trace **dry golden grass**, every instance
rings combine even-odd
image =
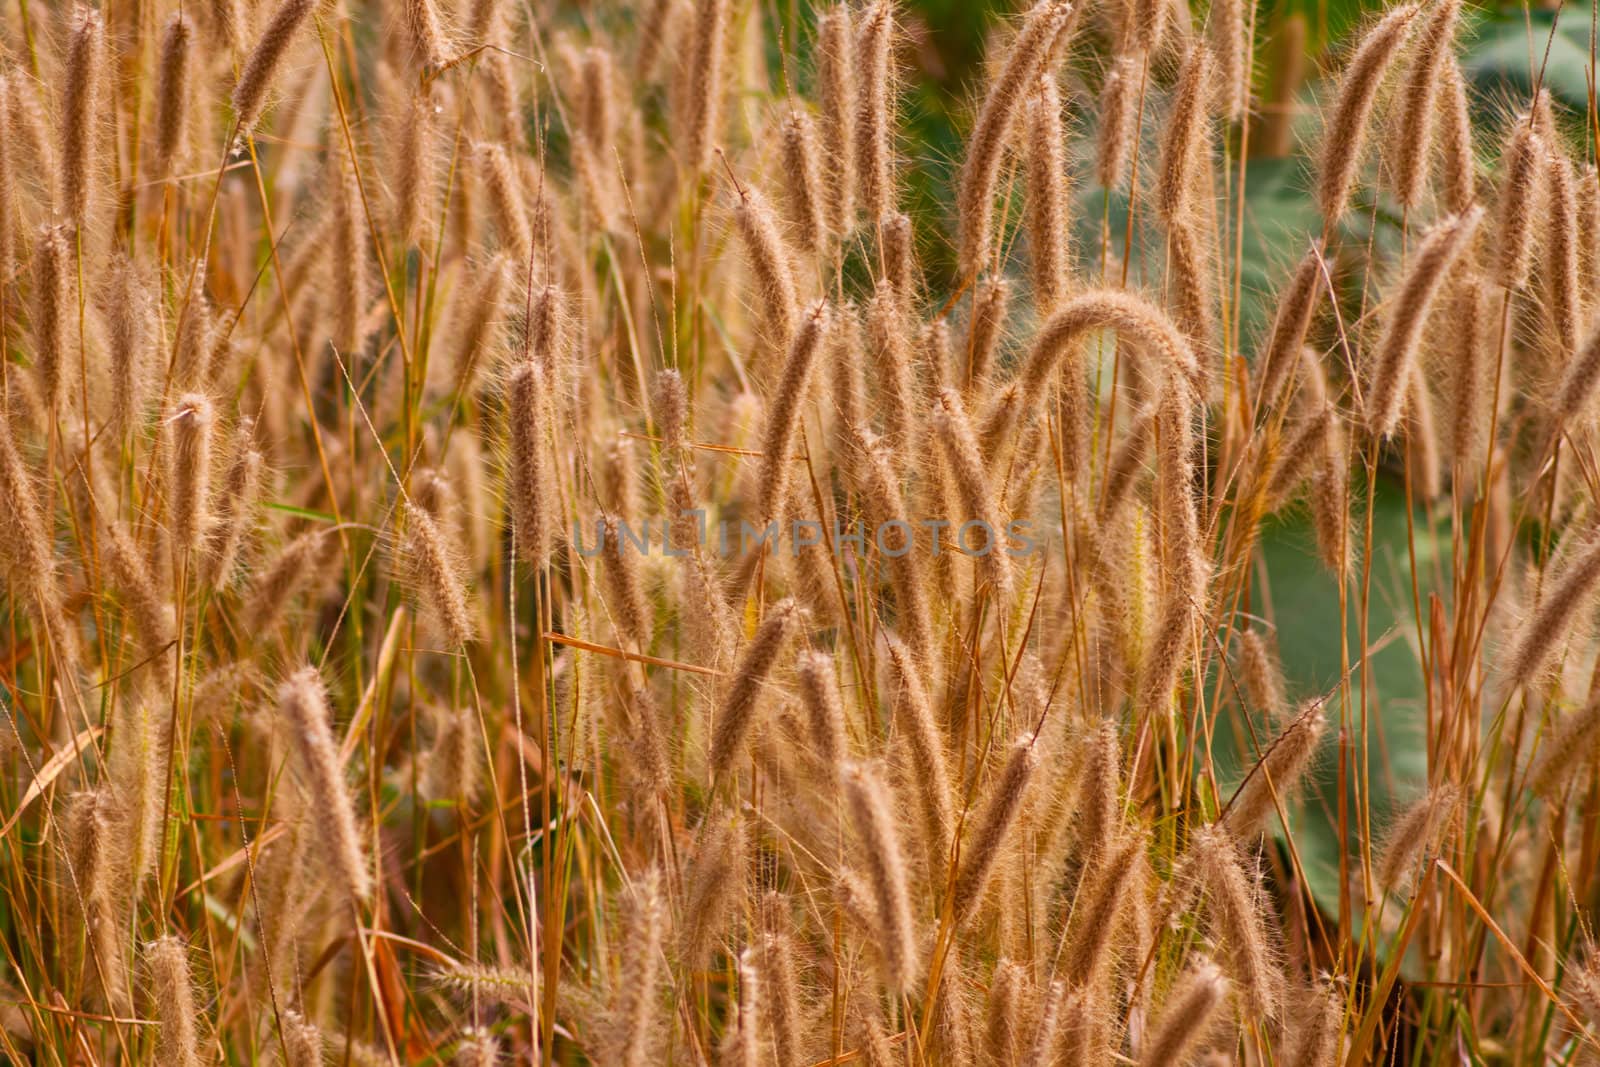
[[[564,6],[488,0],[168,0],[98,7],[0,2],[0,548],[7,624],[0,640],[0,1058],[19,1063],[849,1064],[1575,1064],[1600,1054],[1600,976],[1589,943],[1600,880],[1595,381],[1600,375],[1600,177],[1545,91],[1475,130],[1457,54],[1458,1],[1391,7],[1329,51],[1309,186],[1325,220],[1275,264],[1268,327],[1251,337],[1240,299],[1251,136],[1284,150],[1300,55],[1258,73],[1263,12],[1236,0],[1182,17],[1166,3],[1037,2],[996,37],[945,217],[908,193],[899,101],[911,76],[905,15],[889,0],[797,12],[769,70],[770,9],[739,0]],[[1300,511],[1339,612],[1341,674],[1313,693],[1279,664],[1262,534]],[[1420,684],[1426,773],[1389,806],[1372,658],[1407,643]],[[1375,544],[1371,501],[1384,492],[1409,501],[1405,540]],[[1373,604],[1406,601],[1400,628],[1373,632]],[[1402,241],[1363,237],[1397,203]]]

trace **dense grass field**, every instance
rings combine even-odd
[[[556,3],[549,0],[0,0],[0,1060],[45,1064],[1131,1065],[1582,1064],[1600,1062],[1600,668],[1594,623],[1600,595],[1600,192],[1592,9],[1091,0],[1023,5],[725,0]]]

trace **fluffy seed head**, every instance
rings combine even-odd
[[[1434,416],[1434,397],[1421,365],[1413,365],[1407,389],[1401,433],[1406,443],[1407,459],[1416,498],[1424,502],[1432,502],[1442,491],[1442,468],[1437,427]]]
[[[1426,15],[1404,82],[1395,179],[1397,197],[1403,207],[1413,210],[1420,204],[1428,173],[1428,165],[1433,144],[1437,105],[1444,69],[1453,44],[1461,0],[1442,0]]]
[[[1278,296],[1276,313],[1261,359],[1256,405],[1258,410],[1267,411],[1272,409],[1295,368],[1323,286],[1323,267],[1320,248],[1314,245],[1302,258]]]
[[[831,380],[830,398],[834,416],[834,451],[838,454],[846,453],[854,434],[866,427],[862,406],[866,390],[863,363],[865,345],[860,311],[854,303],[847,303],[836,308],[834,325],[829,334],[827,357],[828,376]]]
[[[1274,508],[1286,501],[1307,481],[1314,477],[1318,461],[1323,457],[1330,424],[1338,417],[1332,406],[1325,403],[1301,420],[1292,434],[1284,438],[1266,489],[1266,500],[1268,508]]]
[[[550,551],[553,519],[551,491],[547,469],[545,436],[547,432],[549,383],[544,371],[534,361],[524,361],[513,368],[507,388],[507,428],[510,447],[510,497],[517,530],[518,556],[535,566],[543,566]]]
[[[1319,702],[1312,702],[1272,741],[1230,804],[1221,824],[1241,842],[1258,834],[1279,804],[1284,804],[1306,770],[1326,729],[1327,721]]]
[[[1344,575],[1353,564],[1349,532],[1349,491],[1350,463],[1347,435],[1340,419],[1336,418],[1329,423],[1323,459],[1313,480],[1310,500],[1318,553],[1324,565],[1336,574]]]
[[[84,923],[87,943],[81,971],[94,999],[106,1004],[118,1016],[132,1010],[123,949],[124,933],[119,918],[128,856],[123,836],[127,814],[112,788],[104,785],[72,797],[65,821],[68,886],[73,907]]]
[[[970,917],[981,899],[986,884],[1019,812],[1030,780],[1038,763],[1032,736],[1019,739],[1013,748],[974,827],[961,859],[954,890],[954,913],[958,922]]]
[[[522,354],[523,359],[539,363],[551,383],[560,382],[568,369],[566,362],[573,339],[573,320],[566,292],[560,285],[551,282],[541,286],[533,299],[531,313],[523,339]]]
[[[1526,282],[1532,267],[1534,230],[1533,223],[1543,185],[1545,147],[1533,124],[1525,118],[1518,118],[1515,122],[1502,156],[1500,168],[1504,175],[1500,192],[1498,227],[1495,246],[1494,280],[1505,289],[1514,290],[1521,288]]]
[[[63,207],[73,224],[81,228],[86,222],[92,204],[96,199],[101,138],[95,127],[101,120],[101,95],[104,76],[104,24],[99,12],[91,7],[80,6],[74,9],[67,47],[64,73],[65,91],[62,101],[61,152],[61,197]]]
[[[241,48],[246,19],[239,0],[210,0],[205,26],[212,41],[218,50],[232,53]]]
[[[423,508],[408,501],[403,506],[404,535],[402,553],[402,569],[408,579],[421,593],[422,599],[452,645],[459,646],[473,640],[474,628],[467,597],[467,587],[459,559],[459,551],[450,541],[444,528]]]
[[[175,640],[176,622],[174,610],[160,590],[143,554],[125,524],[118,522],[110,526],[104,548],[107,569],[141,637],[141,646],[146,656],[153,656],[164,650]]]
[[[951,775],[943,734],[922,678],[923,667],[903,644],[891,637],[887,641],[889,663],[897,686],[893,697],[892,714],[895,727],[903,739],[910,758],[910,766],[921,806],[923,838],[929,869],[935,881],[942,883],[948,864],[949,847],[955,823],[952,801]]]
[[[1378,857],[1374,873],[1377,885],[1389,892],[1402,889],[1414,872],[1419,857],[1436,847],[1449,826],[1461,798],[1460,790],[1449,783],[1442,783],[1414,801],[1398,815],[1385,833],[1386,843]]]
[[[1066,300],[1054,316],[1042,325],[1018,375],[1024,389],[1024,407],[1032,408],[1043,394],[1044,386],[1082,336],[1093,330],[1114,329],[1134,343],[1141,355],[1155,359],[1145,378],[1149,381],[1175,383],[1177,388],[1196,385],[1201,379],[1201,367],[1190,343],[1163,310],[1138,295],[1120,290],[1089,289]]]
[[[968,419],[958,391],[947,388],[940,390],[933,411],[933,427],[941,443],[966,515],[962,531],[967,529],[965,523],[980,522],[985,539],[984,547],[968,546],[963,539],[962,547],[976,549],[984,569],[998,592],[1003,594],[1010,589],[1012,578],[1009,550],[1002,538],[1005,528],[985,466],[976,435]]]
[[[338,535],[317,528],[299,536],[284,549],[273,563],[255,582],[248,601],[247,614],[252,629],[258,632],[267,632],[281,619],[301,590],[315,581],[340,546]]]
[[[464,1030],[461,1043],[457,1047],[452,1060],[452,1067],[497,1067],[501,1062],[500,1041],[491,1032],[475,1027],[469,1027]]]
[[[912,372],[912,359],[904,308],[892,284],[879,284],[867,309],[866,325],[870,364],[876,376],[875,386],[885,435],[890,444],[898,449],[912,440],[915,390]]]
[[[818,99],[821,121],[821,137],[827,181],[826,214],[832,233],[841,240],[853,229],[855,215],[856,165],[856,123],[857,93],[854,40],[852,33],[850,6],[840,3],[818,16],[816,46]]]
[[[660,870],[652,867],[644,877],[636,881],[628,897],[625,924],[625,973],[618,987],[617,1017],[621,1027],[620,1051],[617,1061],[624,1067],[642,1067],[658,1061],[652,1058],[660,1012],[659,986],[663,968],[662,952],[667,930],[668,914],[662,890]]]
[[[1214,80],[1217,87],[1215,108],[1228,122],[1236,122],[1243,118],[1249,95],[1250,81],[1246,4],[1240,0],[1220,0],[1212,4],[1207,18],[1210,47],[1216,61]]]
[[[790,345],[785,363],[767,412],[759,480],[758,518],[770,521],[784,512],[796,445],[805,413],[808,407],[813,370],[826,339],[830,318],[826,301],[817,301],[804,315]]]
[[[1593,164],[1585,164],[1579,171],[1577,178],[1577,193],[1578,217],[1577,240],[1579,261],[1580,293],[1586,294],[1585,310],[1593,311],[1595,295],[1600,289],[1600,170]]]
[[[525,266],[533,258],[534,236],[527,208],[511,158],[503,145],[492,142],[482,142],[473,146],[472,154],[477,164],[479,178],[492,206],[497,236],[505,250],[519,266]]]
[[[681,135],[685,138],[684,162],[693,174],[703,173],[711,164],[713,151],[721,134],[726,55],[730,4],[725,0],[702,0],[695,8],[692,36],[686,63],[681,76],[680,105],[677,118]]]
[[[15,575],[27,581],[47,582],[54,569],[54,559],[50,532],[34,481],[34,477],[19,452],[11,418],[0,420],[0,557]]]
[[[536,986],[536,978],[526,966],[499,966],[461,961],[451,961],[432,974],[432,978],[439,985],[466,994],[509,1005],[518,1006],[529,1003]]]
[[[1082,888],[1081,914],[1075,914],[1063,951],[1063,974],[1074,986],[1091,985],[1103,971],[1108,946],[1130,893],[1144,891],[1135,885],[1137,873],[1143,868],[1140,844],[1136,839],[1122,842],[1107,852],[1104,862],[1097,867],[1092,883]]]
[[[456,322],[460,340],[454,350],[453,385],[460,394],[472,394],[483,361],[504,315],[514,270],[510,257],[503,253],[494,257],[475,273],[472,298]]]
[[[232,95],[232,104],[236,114],[237,136],[247,138],[252,134],[261,117],[283,61],[300,30],[316,7],[317,0],[281,0],[245,62]]]
[[[1434,414],[1434,393],[1421,361],[1416,361],[1410,366],[1403,404],[1402,421],[1399,431],[1407,446],[1407,461],[1410,466],[1417,494],[1424,501],[1434,500],[1441,491],[1441,468],[1439,435]]]
[[[1190,968],[1180,979],[1168,997],[1159,1020],[1149,1036],[1139,1062],[1140,1067],[1157,1067],[1184,1062],[1190,1051],[1204,1039],[1213,1017],[1228,995],[1229,983],[1216,966],[1208,961],[1203,960]]]
[[[320,675],[314,667],[308,667],[292,675],[278,690],[278,710],[291,730],[297,753],[300,772],[319,815],[319,842],[330,870],[335,873],[342,888],[354,899],[364,901],[371,896],[372,884],[351,793],[346,784],[338,745],[332,733],[331,714]]]
[[[909,542],[891,538],[896,529],[888,524],[904,520],[908,514],[889,450],[868,431],[854,436],[849,444],[861,455],[855,472],[869,521],[878,529],[887,529],[883,545],[896,602],[898,631],[916,662],[930,668],[935,661],[926,569],[918,552],[900,550],[912,548]]]
[[[66,226],[52,226],[41,229],[34,251],[35,356],[42,399],[48,412],[52,414],[59,411],[65,398],[70,342],[69,326],[74,317],[70,298],[71,244]]]
[[[913,229],[910,217],[900,211],[878,219],[877,227],[882,265],[882,279],[893,288],[903,301],[908,301],[915,296],[917,276]]]
[[[621,638],[640,649],[648,647],[653,631],[652,612],[639,571],[636,545],[628,537],[629,533],[621,516],[607,513],[600,521],[598,527],[602,540],[602,557],[608,596],[607,606]]]
[[[796,673],[802,699],[807,711],[811,740],[819,760],[824,766],[838,771],[849,752],[843,707],[839,697],[837,676],[831,656],[819,651],[807,651],[797,658]]]
[[[986,278],[977,288],[974,297],[965,351],[966,359],[965,392],[969,398],[977,394],[987,383],[1007,320],[1011,286],[1007,278]]]
[[[122,835],[129,855],[127,871],[134,886],[139,886],[154,872],[159,858],[167,795],[166,762],[171,751],[168,718],[162,705],[137,688],[138,674],[133,691],[127,691],[113,704],[110,714],[113,739],[112,753],[106,764],[107,778],[123,807],[126,820]],[[154,671],[162,680],[171,676],[163,664]],[[170,612],[161,621],[171,625]]]
[[[1097,133],[1096,172],[1098,184],[1107,191],[1120,188],[1125,180],[1134,140],[1138,118],[1141,72],[1145,57],[1130,53],[1121,53],[1114,58],[1105,75],[1100,94],[1098,111],[1100,115]]]
[[[1600,324],[1593,328],[1574,358],[1568,365],[1556,393],[1553,409],[1557,416],[1568,421],[1577,421],[1586,414],[1600,379]]]
[[[187,129],[190,93],[192,24],[188,17],[180,11],[173,14],[168,20],[162,34],[157,74],[156,161],[158,173],[164,177],[170,175],[176,161],[182,157]]]
[[[1345,998],[1337,983],[1326,982],[1309,991],[1312,995],[1310,1002],[1304,1006],[1301,1020],[1288,1031],[1281,1062],[1288,1067],[1332,1067],[1339,1049],[1340,1031],[1345,1015]]]
[[[1459,470],[1480,469],[1488,430],[1488,410],[1491,387],[1487,379],[1492,372],[1493,354],[1488,350],[1491,320],[1498,326],[1498,319],[1491,305],[1495,294],[1492,287],[1480,274],[1460,279],[1451,297],[1451,312],[1462,339],[1459,359],[1454,369],[1449,421],[1451,454]]]
[[[869,218],[883,218],[894,211],[893,145],[894,77],[892,52],[895,26],[892,0],[875,0],[860,14],[855,53],[856,91],[855,149],[857,164],[857,190]]]
[[[804,1062],[802,1051],[805,1036],[801,1031],[806,1022],[791,921],[787,911],[787,897],[776,891],[771,891],[762,899],[763,924],[767,929],[759,944],[759,961],[766,1000],[766,1012],[779,1064]]]
[[[728,691],[718,708],[708,760],[712,774],[719,776],[727,774],[742,751],[744,742],[752,728],[765,682],[788,638],[798,624],[800,610],[792,600],[785,599],[770,609],[741,655]]]
[[[145,953],[151,975],[153,998],[158,1021],[156,1054],[159,1067],[199,1067],[202,1061],[199,1051],[197,1015],[187,947],[179,937],[168,935],[148,944]]]
[[[869,765],[851,764],[844,771],[845,789],[871,894],[870,908],[886,986],[892,993],[907,989],[919,967],[919,955],[911,905],[906,863],[889,794],[877,773]]]
[[[1037,81],[1037,90],[1029,101],[1027,113],[1027,198],[1025,204],[1025,220],[1028,236],[1033,300],[1041,315],[1047,315],[1057,304],[1069,279],[1069,194],[1067,186],[1067,150],[1060,92],[1053,72],[1046,71]]]
[[[632,694],[628,735],[629,751],[638,766],[629,769],[642,794],[651,799],[665,795],[672,786],[672,767],[665,727],[669,725],[648,687],[638,687]]]
[[[750,263],[755,280],[765,339],[777,350],[784,350],[793,336],[799,316],[799,303],[789,255],[782,238],[776,215],[766,198],[758,189],[746,188],[734,208],[735,223]]]
[[[58,172],[56,153],[48,132],[41,84],[15,71],[5,77],[10,88],[8,113],[4,116],[6,132],[14,149],[20,150],[16,158],[27,160],[27,169],[40,187],[51,188]]]
[[[0,189],[0,283],[8,283],[14,270],[18,235],[17,171],[18,163],[17,154],[10,144],[11,136],[8,117],[13,106],[11,97],[14,91],[9,76],[0,75],[0,135]]]
[[[670,455],[680,453],[688,444],[688,421],[689,409],[687,392],[681,375],[676,368],[669,368],[659,372],[656,378],[653,409],[665,451]]]
[[[429,231],[433,221],[433,203],[437,195],[438,165],[438,135],[435,97],[425,88],[415,92],[402,107],[397,107],[391,132],[394,146],[390,164],[396,174],[391,204],[394,230],[408,243],[425,245],[431,235]]]
[[[323,1062],[323,1037],[318,1027],[298,1012],[291,1009],[283,1012],[281,1018],[281,1032],[287,1067],[319,1067]]]
[[[1123,47],[1131,46],[1149,56],[1154,56],[1160,51],[1164,38],[1169,6],[1161,0],[1130,0],[1125,9],[1125,20],[1121,43]]]
[[[404,9],[407,27],[411,37],[414,54],[419,62],[427,69],[437,68],[450,57],[450,48],[439,11],[434,0],[405,0]]]
[[[336,184],[336,194],[333,199],[333,224],[331,232],[331,281],[335,287],[334,308],[331,342],[346,361],[358,355],[366,336],[364,320],[367,311],[369,235],[365,204],[354,161],[346,153],[333,166],[336,172],[331,178]]]
[[[1198,876],[1207,901],[1214,941],[1225,953],[1225,964],[1233,981],[1252,1010],[1266,1017],[1274,1017],[1280,1005],[1282,977],[1274,961],[1258,885],[1255,878],[1243,867],[1244,857],[1227,831],[1214,825],[1196,831],[1191,841]]]
[[[1023,109],[1026,94],[1039,72],[1069,9],[1063,0],[1040,0],[1029,11],[997,76],[991,81],[976,124],[969,139],[961,179],[958,205],[961,230],[958,252],[960,268],[965,276],[974,277],[991,255],[996,187],[1003,155],[1013,125]]]
[[[618,120],[616,102],[617,69],[611,51],[604,47],[593,44],[584,48],[578,64],[578,75],[581,83],[578,104],[578,122],[583,138],[603,152],[610,152],[618,137]]]
[[[1327,123],[1316,173],[1316,197],[1325,222],[1331,226],[1345,214],[1362,160],[1371,114],[1381,82],[1407,36],[1418,11],[1417,4],[1402,4],[1388,10],[1367,33],[1356,50],[1341,80],[1337,99]]]
[[[996,964],[990,986],[986,1010],[988,1021],[987,1037],[990,1048],[1000,1063],[1014,1063],[1021,1056],[1029,1029],[1036,995],[1026,967],[1010,959],[1002,959]]]
[[[685,886],[680,945],[684,957],[700,965],[722,935],[732,908],[744,898],[747,861],[747,838],[742,823],[725,812],[712,811],[696,832],[694,852]]]
[[[794,235],[798,247],[807,252],[817,252],[823,248],[826,232],[824,191],[815,124],[808,113],[791,103],[790,111],[782,121],[779,132],[781,155],[785,178],[783,184],[785,213],[790,233]]]
[[[1203,354],[1209,382],[1218,382],[1222,373],[1216,316],[1215,246],[1208,228],[1185,219],[1170,226],[1168,232],[1168,282],[1174,319],[1197,353]]]
[[[1241,683],[1248,698],[1255,707],[1263,711],[1274,721],[1282,719],[1288,707],[1281,667],[1273,650],[1269,647],[1267,639],[1260,631],[1252,628],[1241,630],[1238,635],[1239,642],[1238,665]]]
[[[171,525],[174,547],[186,551],[202,549],[210,521],[210,478],[212,443],[215,417],[211,401],[204,394],[192,393],[181,396],[167,421],[172,443],[170,506],[172,516]]]
[[[1447,54],[1441,66],[1442,122],[1440,129],[1440,191],[1443,207],[1449,212],[1458,214],[1466,210],[1476,199],[1476,162],[1470,104],[1465,79],[1457,59]]]
[[[1386,437],[1394,433],[1400,420],[1404,393],[1433,301],[1448,277],[1451,267],[1469,244],[1484,214],[1480,207],[1472,207],[1465,215],[1452,217],[1440,222],[1421,243],[1396,295],[1377,352],[1368,395],[1367,428],[1373,434]]]
[[[477,793],[483,748],[477,716],[472,707],[441,711],[437,717],[432,744],[427,754],[420,786],[424,795],[433,800],[442,800],[460,804],[469,804]]]
[[[1174,91],[1174,105],[1166,123],[1161,156],[1156,206],[1161,218],[1170,225],[1175,221],[1188,219],[1192,213],[1193,198],[1203,177],[1202,169],[1210,164],[1209,98],[1214,76],[1214,64],[1210,48],[1197,43],[1188,51]]]
[[[154,331],[153,303],[148,286],[131,260],[118,256],[107,272],[100,299],[110,329],[108,333],[108,360],[110,365],[112,426],[115,433],[131,429],[143,406],[148,385],[146,370],[149,343]]]
[[[1120,838],[1122,776],[1120,739],[1115,721],[1105,720],[1088,737],[1085,742],[1088,748],[1076,803],[1080,846],[1088,867],[1096,866],[1099,858],[1108,854]]]
[[[1580,290],[1579,224],[1576,179],[1571,161],[1558,152],[1552,152],[1546,163],[1546,236],[1542,269],[1548,290],[1548,311],[1560,349],[1558,359],[1564,363],[1576,353],[1580,339],[1580,320],[1583,315]]]
[[[1600,746],[1600,697],[1593,697],[1582,707],[1563,716],[1541,743],[1538,755],[1528,770],[1527,781],[1535,793],[1553,800],[1559,798],[1578,770],[1591,764]]]

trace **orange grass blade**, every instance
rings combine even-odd
[[[589,642],[551,631],[543,633],[543,638],[555,643],[620,659],[706,676],[721,677],[726,673],[712,668],[622,650]]]

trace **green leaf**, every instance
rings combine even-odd
[[[1492,102],[1506,99],[1526,101],[1543,67],[1542,83],[1557,100],[1580,112],[1587,109],[1588,89],[1590,13],[1586,5],[1566,4],[1561,6],[1559,21],[1553,39],[1550,32],[1554,16],[1549,12],[1530,13],[1525,19],[1522,9],[1496,11],[1482,20],[1475,39],[1470,40],[1462,67],[1482,99]]]
[[[330,525],[335,525],[337,521],[333,515],[327,513],[279,502],[269,501],[263,505],[269,510],[304,519],[312,520]]]
[[[1349,849],[1357,848],[1354,781],[1365,758],[1374,832],[1379,835],[1390,814],[1420,792],[1426,780],[1425,716],[1423,674],[1417,652],[1417,626],[1412,597],[1404,489],[1380,480],[1375,497],[1371,591],[1367,638],[1374,651],[1366,660],[1370,674],[1363,758],[1359,612],[1359,568],[1349,590],[1347,627],[1351,673],[1348,735],[1350,742]],[[1325,707],[1331,725],[1310,780],[1290,810],[1293,835],[1313,898],[1326,914],[1337,914],[1339,894],[1338,751],[1342,667],[1338,581],[1315,557],[1315,534],[1304,516],[1270,521],[1263,530],[1260,552],[1268,575],[1260,595],[1271,600],[1255,609],[1276,624],[1278,645],[1291,698],[1303,700],[1332,693]],[[1422,508],[1412,512],[1418,587],[1425,612],[1430,591],[1447,580],[1451,565],[1449,544],[1430,535]],[[1240,779],[1252,760],[1239,756],[1250,749],[1242,722],[1219,722],[1213,750],[1224,791]],[[1351,527],[1355,545],[1365,538],[1362,528]],[[1270,735],[1258,719],[1258,734],[1264,744]]]

